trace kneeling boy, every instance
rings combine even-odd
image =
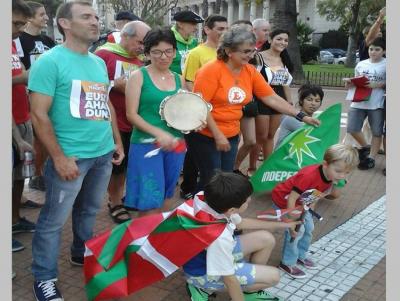
[[[207,211],[227,220],[227,226],[220,236],[205,250],[185,264],[183,268],[186,275],[188,291],[192,301],[207,301],[212,291],[220,291],[225,288],[228,292],[232,301],[269,300],[281,300],[272,296],[264,290],[277,284],[280,278],[278,268],[266,265],[276,241],[272,234],[265,230],[272,229],[293,227],[300,222],[287,223],[263,221],[255,219],[241,218],[239,214],[244,212],[248,207],[253,189],[247,178],[237,174],[221,172],[214,176],[204,189],[204,199],[208,206]],[[253,230],[262,229],[234,237],[233,233],[236,228]],[[243,257],[250,254],[250,262],[245,262]]]

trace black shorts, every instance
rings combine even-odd
[[[283,114],[273,109],[266,105],[260,100],[256,98],[256,101],[258,105],[258,113],[261,115],[274,115]],[[275,93],[281,97],[286,100],[286,97],[283,88],[283,86],[271,86],[275,92]]]
[[[120,165],[115,165],[113,164],[112,174],[120,174],[125,173],[128,165],[128,156],[130,144],[130,140],[132,132],[124,132],[120,131],[120,134],[123,146],[125,156],[123,160]]]

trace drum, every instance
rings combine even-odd
[[[208,103],[198,94],[182,90],[178,90],[176,94],[166,97],[161,103],[159,112],[161,116],[161,119],[166,121],[167,125],[184,133],[187,133],[200,127],[206,122],[207,114],[212,108],[211,104]]]

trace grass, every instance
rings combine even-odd
[[[337,73],[354,73],[354,68],[348,68],[343,65],[339,64],[315,64],[311,65],[303,65],[303,69],[305,73],[307,71],[318,72]]]
[[[323,86],[344,87],[344,83],[341,78],[348,77],[352,77],[354,74],[354,68],[347,68],[343,65],[335,64],[312,64],[314,65],[308,64],[310,65],[303,65],[303,69],[306,77],[306,81],[308,81],[313,84],[317,84]],[[302,82],[298,83],[301,84]]]

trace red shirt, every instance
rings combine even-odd
[[[275,205],[282,209],[287,208],[288,197],[292,190],[300,194],[304,192],[309,189],[316,189],[322,193],[327,192],[332,188],[333,183],[327,179],[323,173],[322,169],[322,165],[318,164],[314,164],[303,168],[297,173],[283,182],[279,184],[273,189],[272,194],[272,199]],[[296,205],[300,205],[299,200],[296,200]]]
[[[12,114],[16,124],[22,124],[30,119],[29,108],[29,103],[27,94],[26,85],[24,84],[16,84],[12,86]],[[22,74],[23,70],[22,64],[19,58],[14,42],[12,42],[12,77]]]
[[[131,72],[132,71],[142,66],[143,62],[137,58],[128,58],[118,55],[107,50],[102,49],[95,52],[96,56],[97,55],[105,61],[107,68],[109,79],[113,80]],[[120,131],[124,132],[128,132],[132,131],[132,125],[127,119],[126,115],[125,94],[119,92],[112,88],[109,95],[110,100],[113,105],[116,112],[117,118],[118,127]]]

